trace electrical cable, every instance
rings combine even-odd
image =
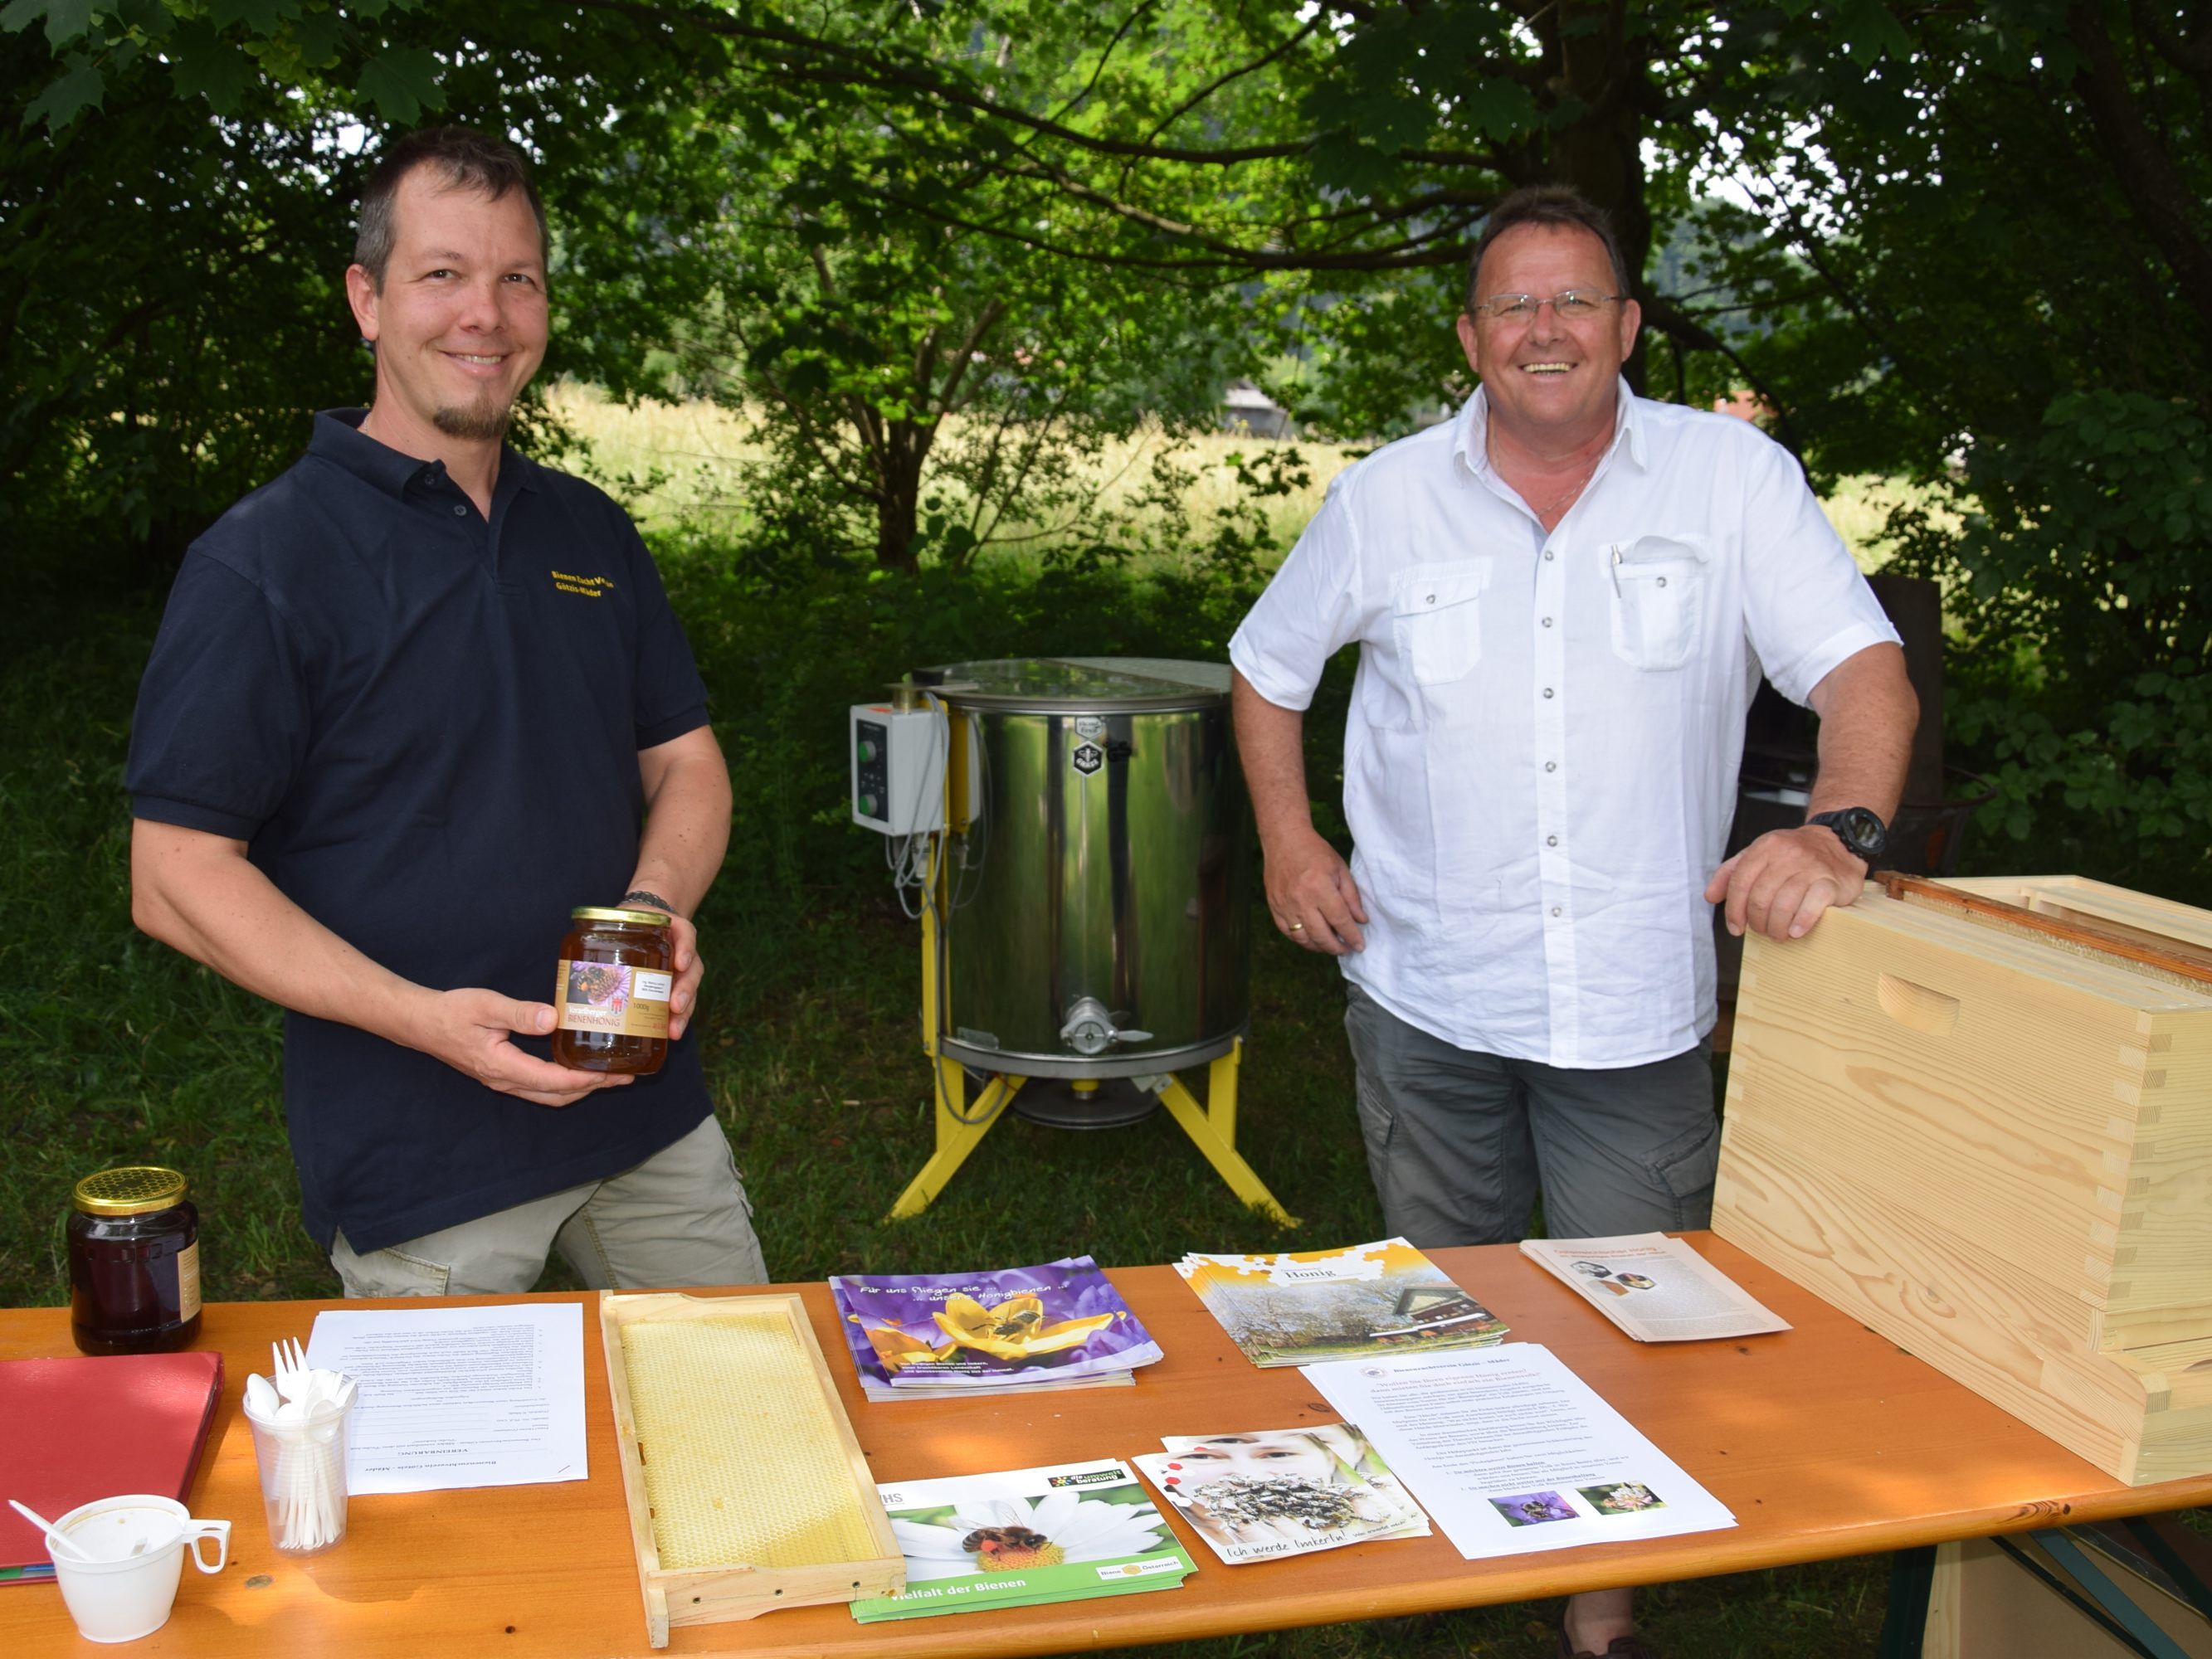
[[[940,931],[947,918],[938,911],[935,892],[952,837],[949,822],[936,831],[920,829],[929,796],[926,789],[918,792],[905,835],[885,837],[885,860],[893,872],[895,889],[903,914],[911,921],[930,916]],[[933,1104],[962,1127],[978,1127],[994,1121],[1013,1096],[1007,1089],[987,1111],[969,1112],[953,1109],[945,1092],[942,1057],[932,1054]],[[937,718],[933,726],[937,752],[932,770],[939,780],[940,801],[949,767],[951,740],[951,714],[941,699],[925,689],[922,695]],[[948,899],[948,908],[956,910],[975,896],[966,879],[969,871],[969,836],[962,836],[961,879]],[[981,849],[972,867],[978,878],[989,848],[988,805],[970,819],[980,830]],[[978,758],[982,788],[971,792],[988,802],[988,763],[981,741],[971,741],[970,753]],[[916,902],[909,905],[906,893],[909,885],[916,889]]]

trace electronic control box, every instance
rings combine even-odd
[[[854,823],[884,834],[901,836],[934,832],[943,828],[945,760],[948,748],[948,722],[944,714],[929,707],[902,710],[887,702],[852,706],[849,717],[850,813]]]

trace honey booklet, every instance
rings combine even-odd
[[[906,1589],[898,1594],[854,1601],[853,1617],[864,1623],[1177,1589],[1195,1565],[1127,1465],[1115,1459],[990,1474],[879,1484],[878,1492],[905,1559]]]
[[[1276,1367],[1391,1352],[1491,1346],[1507,1334],[1507,1326],[1402,1237],[1332,1250],[1238,1255],[1188,1255],[1176,1268],[1255,1365]]]
[[[1711,1340],[1789,1330],[1790,1325],[1755,1300],[1682,1241],[1654,1232],[1601,1238],[1523,1240],[1522,1252],[1583,1297],[1635,1340],[1651,1342]]]
[[[1429,1520],[1357,1428],[1340,1422],[1300,1429],[1164,1438],[1165,1453],[1139,1455],[1132,1460],[1225,1565],[1237,1565],[1382,1540],[1429,1535]]]

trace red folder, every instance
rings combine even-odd
[[[150,1355],[0,1361],[0,1498],[15,1498],[51,1519],[94,1499],[129,1493],[152,1493],[185,1501],[222,1389],[222,1356],[213,1351]],[[52,1565],[40,1530],[0,1503],[0,1583],[50,1578]]]

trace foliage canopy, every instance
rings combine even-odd
[[[1035,0],[580,0],[528,9],[400,0],[10,0],[0,11],[9,116],[0,121],[0,450],[33,486],[10,510],[70,543],[100,527],[168,550],[296,444],[301,412],[343,383],[334,290],[362,140],[437,112],[510,131],[534,149],[558,216],[563,367],[634,396],[665,387],[665,345],[693,379],[767,410],[781,520],[895,566],[968,558],[988,530],[1085,513],[1055,462],[1142,413],[1194,419],[1224,374],[1254,373],[1316,427],[1382,436],[1467,390],[1448,330],[1466,249],[1501,191],[1563,179],[1613,214],[1650,326],[1632,379],[1686,402],[1747,386],[1815,477],[1899,473],[1951,492],[1955,513],[1899,521],[1899,556],[1945,582],[1958,638],[1956,732],[1997,775],[2013,831],[2075,837],[2039,861],[2204,881],[2207,473],[2212,467],[2212,21],[2180,0],[2005,0],[1961,9],[1883,0],[1772,0],[1716,12],[1669,0],[1339,0],[1303,9],[1220,0],[1041,4]]]

